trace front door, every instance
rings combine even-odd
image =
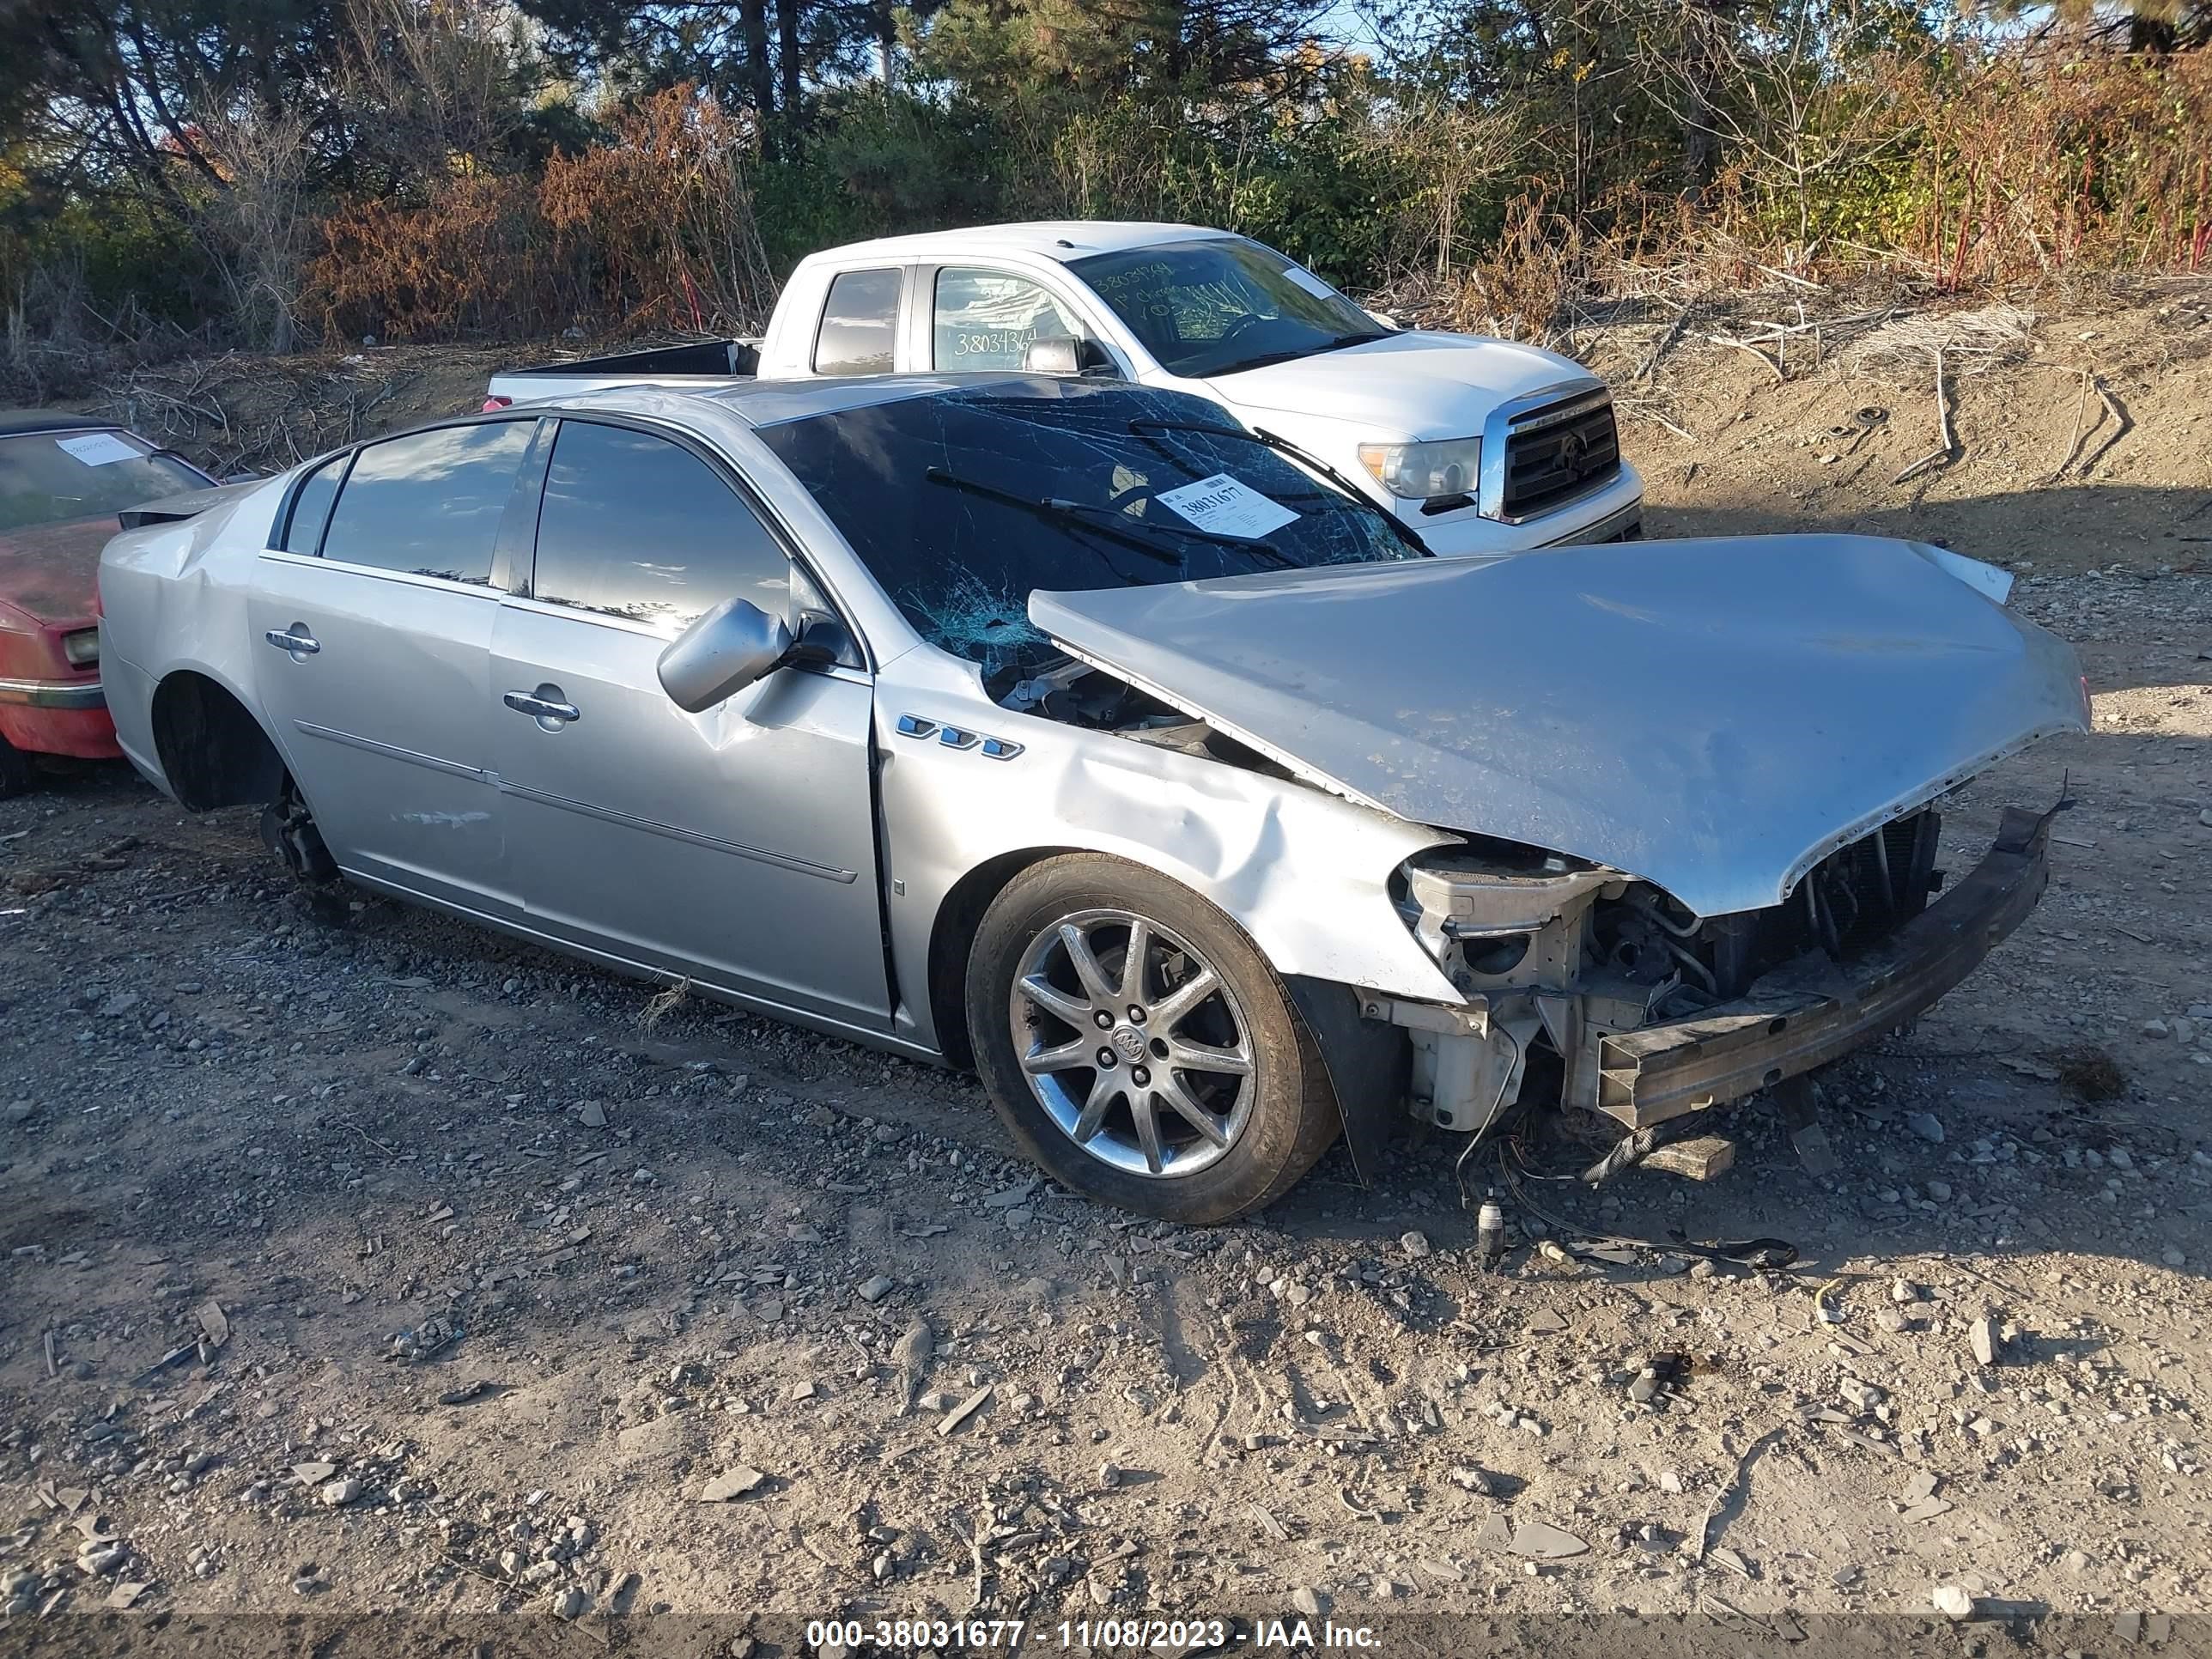
[[[550,934],[763,1000],[878,1030],[890,1021],[872,806],[872,684],[858,665],[782,671],[698,715],[684,713],[661,691],[654,668],[662,649],[698,615],[736,594],[780,617],[793,614],[793,566],[781,545],[719,464],[670,437],[633,426],[563,417],[547,469],[529,588],[500,605],[492,654],[493,748],[515,879],[531,923]]]
[[[262,556],[249,605],[257,697],[272,717],[295,782],[335,860],[346,871],[495,915],[507,911],[498,796],[484,775],[489,760],[489,658],[500,599],[491,580],[497,534],[536,422],[526,419],[451,425],[371,445],[312,477],[300,491],[284,545]]]

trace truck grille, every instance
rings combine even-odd
[[[1615,416],[1609,394],[1600,391],[1532,411],[1512,422],[1506,440],[1501,515],[1511,520],[1532,517],[1587,493],[1619,473],[1620,460]]]

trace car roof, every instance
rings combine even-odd
[[[805,263],[849,264],[856,259],[946,257],[967,258],[1017,253],[1040,255],[1064,264],[1096,254],[1182,242],[1228,239],[1236,234],[1218,228],[1169,222],[1097,221],[1046,221],[977,227],[896,236],[846,245],[812,255]]]
[[[1073,382],[1064,377],[1006,372],[817,378],[805,380],[742,382],[710,388],[691,389],[647,384],[601,389],[525,406],[527,412],[586,411],[593,409],[652,413],[671,398],[693,399],[714,405],[757,428],[898,401],[977,390],[1031,398],[1066,396],[1072,385],[1086,390],[1132,384],[1086,376]]]
[[[0,410],[0,437],[48,431],[99,430],[127,430],[120,422],[84,415],[47,410]]]

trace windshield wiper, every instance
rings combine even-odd
[[[1349,333],[1331,337],[1317,344],[1274,351],[1240,360],[1206,371],[1207,377],[1241,373],[1342,349],[1370,343],[1389,337],[1385,331]]]
[[[1358,489],[1340,470],[1300,446],[1262,428],[1249,429],[1196,422],[1139,418],[1128,422],[1132,433],[1156,430],[1190,433],[1234,439],[1265,447],[1297,460],[1321,476],[1356,507],[1381,518],[1401,541],[1423,556],[1436,556],[1417,532]]]
[[[933,466],[925,471],[927,481],[954,488],[1043,516],[1088,526],[1181,569],[1187,564],[1184,553],[1162,544],[1161,537],[1171,536],[1232,548],[1264,559],[1282,568],[1296,568],[1296,562],[1261,539],[1204,530],[1197,526],[1138,520],[1109,507],[1054,497],[1030,498]]]

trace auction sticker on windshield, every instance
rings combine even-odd
[[[1224,472],[1191,484],[1160,493],[1156,499],[1197,528],[1218,534],[1259,538],[1296,520],[1300,515]]]
[[[140,452],[112,434],[96,433],[80,436],[58,438],[55,440],[57,446],[83,464],[93,467],[139,459]]]

